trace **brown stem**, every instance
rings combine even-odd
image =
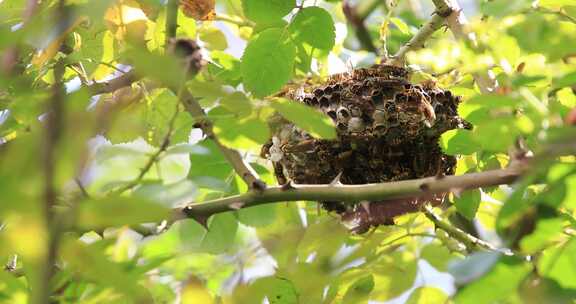
[[[426,40],[430,38],[434,32],[441,28],[444,22],[445,18],[441,12],[435,12],[433,16],[411,39],[398,50],[391,61],[391,64],[398,65],[403,65],[405,60],[406,55],[409,51],[413,51],[419,49],[424,48]]]
[[[229,148],[222,144],[219,139],[215,136],[212,123],[209,120],[205,112],[195,98],[188,90],[183,90],[181,100],[186,110],[193,118],[197,120],[196,126],[200,127],[209,140],[213,141],[229,163],[231,164],[235,171],[244,181],[248,185],[249,189],[262,190],[267,186],[259,179],[257,174],[254,170],[242,157],[238,151]]]
[[[354,29],[356,33],[357,38],[364,49],[377,54],[377,50],[373,42],[369,32],[365,25],[364,20],[358,13],[355,7],[349,4],[347,0],[342,3],[342,9],[344,14],[346,18],[350,24]]]
[[[141,79],[141,76],[136,73],[136,72],[132,70],[118,77],[106,82],[95,83],[86,87],[91,94],[96,95],[113,92],[121,88],[129,86],[133,83]]]

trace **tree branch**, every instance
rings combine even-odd
[[[342,9],[345,16],[348,21],[352,26],[355,30],[357,38],[363,48],[370,52],[377,53],[377,50],[373,42],[369,32],[364,22],[364,18],[368,16],[368,13],[364,13],[364,16],[360,16],[358,12],[357,13],[357,8],[352,6],[347,0],[342,3]]]
[[[270,203],[292,201],[330,201],[357,202],[365,200],[376,201],[386,204],[388,200],[400,198],[411,198],[427,196],[435,193],[439,193],[512,183],[518,179],[527,169],[523,163],[505,169],[488,171],[480,173],[473,173],[456,176],[430,177],[419,179],[373,184],[355,185],[295,185],[275,187],[271,187],[259,192],[253,191],[243,194],[209,201],[202,203],[191,203],[180,209],[175,210],[174,220],[185,218],[193,218],[201,222],[205,219],[214,214]]]
[[[411,39],[398,50],[391,61],[392,64],[397,65],[403,65],[405,60],[406,55],[409,51],[413,51],[424,47],[425,41],[431,37],[433,33],[443,26],[446,17],[446,13],[449,14],[452,12],[436,11],[432,17]]]
[[[248,185],[249,189],[262,190],[267,186],[259,179],[257,174],[254,170],[242,157],[238,151],[229,148],[222,144],[214,134],[213,127],[206,114],[200,105],[194,97],[189,91],[185,90],[182,93],[181,102],[184,106],[186,110],[197,122],[195,126],[199,127],[209,139],[213,141],[229,163],[231,164],[235,171],[244,181]]]
[[[111,93],[117,90],[131,85],[135,82],[141,79],[141,76],[137,74],[134,70],[132,70],[118,77],[111,80],[105,82],[95,83],[90,85],[86,87],[91,94],[96,95],[107,93]]]
[[[195,125],[200,128],[207,137],[214,142],[226,159],[231,165],[235,171],[244,181],[250,190],[263,190],[266,186],[264,182],[259,179],[257,174],[253,168],[244,160],[238,151],[229,148],[222,144],[215,135],[213,130],[213,126],[203,109],[191,93],[183,85],[179,88],[172,87],[171,90],[175,92],[186,110],[197,122]],[[169,13],[167,15],[166,25],[167,31],[167,40],[166,48],[169,49],[171,38],[175,37],[178,14],[170,11],[178,8],[178,1],[170,0],[168,6]],[[199,68],[190,66],[193,62],[188,61],[186,71],[190,70],[194,74],[199,73]],[[171,28],[174,32],[168,32]],[[184,79],[188,76],[184,75]]]
[[[179,0],[168,0],[167,5],[165,31],[166,34],[165,39],[165,44],[166,48],[169,44],[169,41],[176,36],[178,24],[177,18],[178,14],[178,10]]]
[[[51,294],[50,283],[54,273],[54,267],[56,263],[57,253],[61,235],[61,224],[56,218],[54,207],[57,203],[58,194],[57,190],[56,181],[58,156],[57,151],[63,133],[65,120],[65,89],[63,79],[65,68],[65,64],[64,59],[60,59],[55,65],[53,70],[54,78],[54,84],[52,85],[50,98],[47,103],[47,107],[46,111],[47,115],[46,124],[44,129],[45,133],[42,152],[42,159],[44,178],[43,200],[44,200],[43,208],[44,220],[48,234],[46,245],[46,250],[41,264],[39,285],[34,295],[33,303],[49,303]],[[59,27],[66,24],[70,17],[71,12],[65,5],[65,0],[60,0],[55,8],[54,17],[56,21],[55,27]]]
[[[452,12],[446,16],[446,23],[456,39],[464,42],[470,45],[473,49],[478,50],[478,44],[474,33],[468,33],[465,29],[467,22],[466,18],[456,0],[432,0],[438,12]],[[480,72],[473,73],[474,80],[475,80],[482,93],[493,93],[497,86],[497,82],[489,76],[488,71]]]
[[[499,248],[485,241],[467,233],[464,231],[454,226],[450,223],[445,221],[435,214],[431,206],[425,205],[422,209],[422,211],[429,220],[433,222],[436,228],[444,231],[451,237],[459,241],[470,251],[481,250],[481,249],[499,252],[508,255],[515,255],[511,250]]]

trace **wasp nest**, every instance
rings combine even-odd
[[[461,98],[452,95],[450,91],[442,90],[431,83],[419,85],[410,83],[406,69],[393,66],[377,65],[370,68],[358,69],[350,73],[333,76],[324,84],[307,86],[287,91],[285,97],[318,109],[327,114],[335,123],[338,136],[336,140],[322,140],[316,139],[287,121],[281,120],[273,126],[274,135],[270,142],[263,147],[263,155],[273,162],[276,176],[281,185],[290,181],[296,184],[329,184],[337,177],[342,184],[361,184],[386,182],[440,175],[450,175],[454,173],[456,158],[442,153],[438,143],[439,136],[445,131],[458,128],[471,128],[470,124],[459,117],[456,110]],[[354,204],[347,204],[340,202],[320,202],[324,209],[340,214],[343,220],[354,231],[359,233],[367,231],[370,227],[392,223],[395,216],[417,211],[425,201],[421,198],[388,201],[384,203],[360,202]],[[434,195],[425,199],[432,204],[440,204],[444,195]]]

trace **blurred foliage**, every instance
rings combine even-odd
[[[0,273],[0,303],[29,303],[43,278],[41,272],[53,227],[47,227],[44,212],[44,131],[56,66],[63,63],[66,89],[61,136],[56,147],[54,186],[58,195],[54,213],[61,228],[55,270],[49,286],[54,303],[263,303],[351,303],[396,300],[408,303],[573,303],[576,298],[576,157],[568,156],[542,161],[530,176],[511,186],[493,187],[455,194],[445,214],[458,213],[479,235],[516,252],[514,257],[495,252],[468,252],[455,240],[435,228],[422,214],[398,217],[395,226],[384,226],[361,236],[348,233],[334,217],[321,213],[314,202],[268,204],[211,216],[205,226],[193,220],[182,220],[166,227],[154,224],[168,217],[172,208],[187,202],[207,200],[245,192],[246,187],[213,143],[204,138],[191,117],[178,105],[178,96],[157,82],[173,87],[182,85],[183,66],[165,53],[166,0],[66,0],[67,18],[54,18],[58,0],[42,0],[30,19],[26,0],[0,0],[0,261],[7,266]],[[430,80],[464,98],[459,112],[475,129],[447,131],[438,143],[447,154],[459,155],[457,174],[504,168],[511,161],[508,152],[520,137],[537,156],[547,145],[575,132],[570,117],[576,107],[576,4],[571,0],[482,0],[462,2],[479,46],[455,40],[449,31],[437,31],[422,50],[410,52],[407,59],[416,81]],[[209,63],[197,77],[184,83],[206,109],[222,144],[242,151],[267,184],[276,184],[269,163],[256,155],[271,135],[267,121],[276,112],[317,137],[334,138],[334,128],[321,113],[273,96],[286,85],[309,81],[376,62],[376,55],[362,50],[352,24],[346,22],[339,0],[186,0],[178,14],[177,36],[199,40]],[[350,1],[361,12],[373,43],[392,54],[415,34],[432,12],[430,0]],[[146,77],[123,89],[94,96],[88,86],[120,76],[133,68]],[[488,72],[499,82],[498,91],[482,95],[471,74]]]

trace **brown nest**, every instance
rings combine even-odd
[[[443,154],[438,144],[439,137],[445,131],[458,128],[471,128],[470,124],[458,116],[457,109],[460,99],[449,91],[439,89],[433,83],[413,84],[409,82],[407,70],[394,66],[376,65],[369,68],[358,69],[350,73],[332,76],[326,83],[319,85],[308,85],[286,91],[285,97],[318,109],[327,114],[335,123],[338,136],[336,140],[323,140],[317,139],[285,120],[275,121],[273,138],[263,148],[263,155],[273,162],[278,183],[285,184],[290,181],[296,184],[329,184],[338,176],[341,183],[346,184],[378,183],[442,175],[453,175],[456,163],[455,157]],[[339,202],[320,202],[324,209],[338,213],[353,231],[361,233],[374,226],[394,224],[393,217],[416,211],[427,201],[437,206],[443,199],[444,195],[434,195],[425,199],[419,198],[394,200],[383,203],[361,202],[350,204]]]

